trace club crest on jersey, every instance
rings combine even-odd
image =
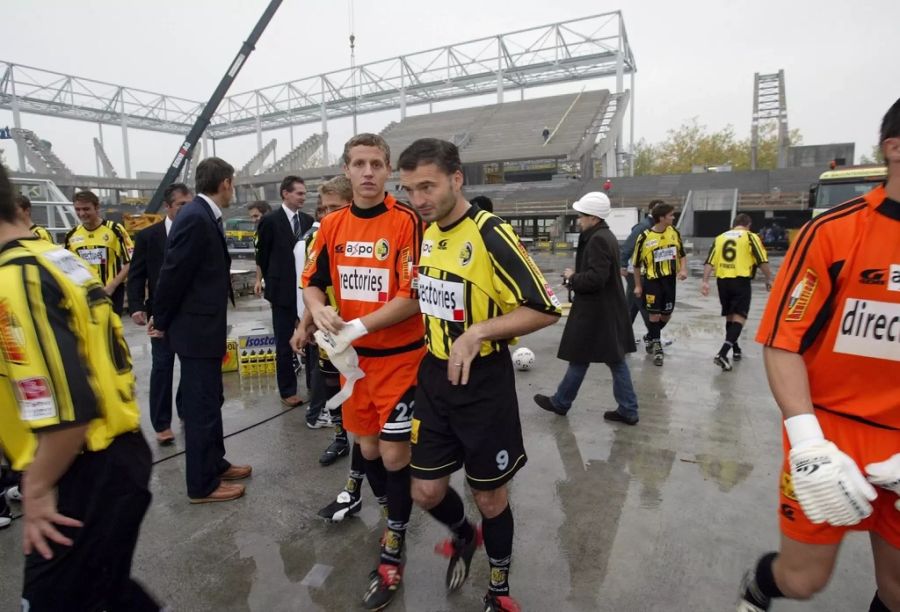
[[[25,336],[24,331],[16,317],[9,306],[6,300],[0,300],[0,345],[5,361],[19,365],[27,365],[29,361],[27,355],[25,344]]]
[[[460,266],[464,267],[470,263],[472,259],[473,253],[473,247],[472,243],[468,241],[464,243],[459,252],[458,258]]]
[[[376,259],[380,261],[386,260],[389,255],[390,250],[389,243],[386,239],[382,238],[375,242],[374,249],[374,254]]]
[[[793,289],[790,295],[787,313],[785,317],[785,321],[794,322],[802,320],[808,307],[809,303],[818,283],[818,276],[813,270],[807,269],[802,278]]]

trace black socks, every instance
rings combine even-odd
[[[453,533],[456,538],[468,542],[475,536],[475,530],[471,523],[466,519],[464,505],[462,500],[458,493],[450,486],[442,501],[428,511],[430,515],[438,521],[447,526]]]
[[[514,531],[514,522],[511,508],[507,505],[503,512],[492,518],[483,517],[482,525],[483,529],[484,544],[491,570],[489,588],[490,592],[499,595],[505,595],[509,593],[508,577],[511,559]]]

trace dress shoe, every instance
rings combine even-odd
[[[536,394],[533,399],[536,404],[543,409],[561,416],[566,416],[567,411],[555,405],[550,397],[540,394]]]
[[[222,482],[209,496],[202,498],[191,498],[189,503],[196,504],[231,501],[239,498],[244,495],[245,487],[240,484],[233,484]]]
[[[608,421],[619,422],[632,426],[636,425],[639,421],[639,418],[635,418],[631,419],[626,417],[621,413],[617,410],[603,412],[604,419]]]
[[[170,445],[175,442],[175,437],[173,432],[170,427],[164,430],[156,433],[156,439],[159,445],[164,446]]]
[[[293,408],[299,406],[304,402],[297,394],[281,398],[281,402],[284,406]]]
[[[237,465],[232,465],[220,475],[220,479],[226,481],[240,480],[251,476],[252,471],[252,467],[248,465],[243,466]]]

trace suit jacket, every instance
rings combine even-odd
[[[135,246],[128,274],[127,288],[129,305],[132,312],[142,310],[149,315],[153,315],[153,300],[156,287],[165,256],[167,236],[165,229],[165,220],[139,231],[135,238]]]
[[[165,332],[172,348],[179,356],[198,358],[222,358],[225,352],[227,320],[227,302],[231,293],[229,256],[224,235],[208,203],[197,195],[193,200],[181,209],[173,224],[168,237],[165,256],[153,302],[155,328]]]
[[[296,270],[293,251],[296,243],[292,226],[281,205],[261,218],[257,228],[256,261],[261,270],[265,283],[264,297],[272,304],[297,310],[297,289],[300,271]],[[313,217],[300,211],[300,237],[313,225]]]

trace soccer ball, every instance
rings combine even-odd
[[[513,363],[516,369],[520,371],[525,371],[529,370],[533,367],[535,359],[535,355],[529,348],[521,347],[514,351],[512,358]]]

